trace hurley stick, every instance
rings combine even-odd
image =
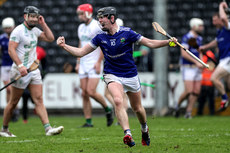
[[[209,65],[205,63],[197,57],[182,45],[178,42],[176,42],[176,44],[186,51],[188,54],[200,63],[207,68],[209,68]],[[168,38],[172,39],[172,36],[169,35],[157,22],[153,22],[152,25],[155,30],[156,31],[162,34],[163,35],[167,36]]]
[[[27,69],[27,71],[28,73],[37,69],[39,65],[40,61],[38,59],[34,61],[32,65],[31,65],[29,69]],[[19,76],[18,76],[9,83],[0,89],[0,91],[1,91],[6,88],[10,85],[14,83],[22,77],[21,75]]]

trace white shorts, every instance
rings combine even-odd
[[[201,70],[197,67],[184,67],[182,66],[181,70],[184,82],[185,81],[198,81],[202,80],[202,75]]]
[[[121,84],[122,86],[123,84],[124,92],[129,92],[127,91],[133,92],[135,93],[140,91],[141,89],[140,81],[138,76],[132,77],[130,78],[118,77],[112,74],[105,74],[104,77],[104,81],[107,85],[112,82],[116,82]]]
[[[77,74],[79,74],[79,78],[81,79],[86,78],[100,78],[102,75],[102,63],[101,65],[101,69],[100,74],[97,74],[95,69],[94,68],[95,63],[93,64],[84,64],[80,63],[79,69],[79,73]]]
[[[229,74],[230,72],[230,57],[226,57],[226,58],[220,60],[218,66],[216,67],[221,67],[225,69]]]
[[[10,72],[11,66],[2,66],[1,69],[1,80],[4,81],[10,81]]]
[[[39,69],[34,70],[36,71],[32,71],[25,76],[21,78],[11,85],[17,88],[24,89],[26,89],[29,84],[42,84],[42,80],[41,76],[40,71]],[[20,75],[19,71],[17,69],[13,69],[13,67],[10,72],[10,78],[13,79],[17,77],[19,75]]]

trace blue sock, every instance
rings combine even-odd
[[[225,95],[222,95],[222,99],[225,100],[229,99],[228,98],[227,94],[223,94]]]

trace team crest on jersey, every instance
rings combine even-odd
[[[123,45],[125,42],[125,38],[123,36],[120,40],[120,41]]]

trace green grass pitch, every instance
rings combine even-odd
[[[130,117],[130,124],[133,137],[137,145],[131,148],[130,148],[123,144],[123,132],[120,126],[114,124],[110,127],[106,127],[105,117],[99,116],[93,118],[94,128],[80,128],[78,127],[84,123],[83,117],[76,117],[70,116],[60,117],[50,116],[50,124],[58,126],[62,124],[65,128],[61,135],[46,137],[43,127],[38,117],[33,117],[29,118],[29,122],[25,124],[20,120],[15,123],[10,123],[10,131],[18,137],[14,138],[4,138],[0,137],[0,152],[4,153],[76,153],[80,152],[87,153],[123,153],[121,152],[130,153],[157,153],[161,152],[166,153],[173,153],[177,152],[186,153],[219,153],[230,152],[230,121],[229,117],[212,117],[208,116],[202,117],[196,117],[192,119],[186,119],[182,118],[176,119],[172,117],[158,117],[154,118],[150,117],[148,119],[148,125],[150,129],[151,142],[151,146],[147,147],[141,146],[141,137],[140,126],[136,117]],[[2,125],[2,117],[0,117],[0,125]]]

